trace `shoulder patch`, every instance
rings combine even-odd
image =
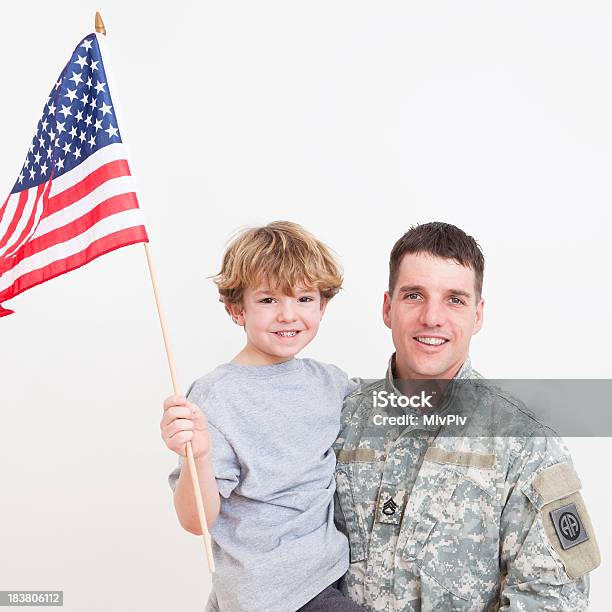
[[[541,471],[532,481],[531,487],[538,497],[534,501],[539,510],[545,533],[550,544],[561,560],[570,579],[575,580],[600,565],[600,555],[590,518],[580,492],[581,482],[571,463],[566,461],[551,466]]]
[[[566,550],[590,538],[581,519],[575,503],[571,503],[551,511],[550,512],[550,517],[553,523],[554,527],[563,549]]]
[[[599,566],[601,561],[599,549],[595,538],[591,521],[580,493],[576,492],[568,496],[553,501],[543,506],[540,512],[545,532],[551,545],[560,558],[570,579],[574,580]]]

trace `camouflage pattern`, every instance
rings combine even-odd
[[[589,574],[571,579],[543,526],[545,501],[532,484],[537,475],[551,466],[572,461],[561,439],[547,434],[533,418],[496,389],[489,389],[483,379],[478,405],[482,419],[494,413],[492,436],[442,436],[439,427],[372,427],[372,390],[385,390],[399,394],[393,382],[391,361],[386,379],[363,385],[345,400],[343,427],[334,449],[338,457],[337,474],[336,522],[349,539],[351,564],[342,582],[343,592],[366,609],[379,612],[430,610],[456,611],[505,610],[584,610],[588,607]],[[527,436],[503,436],[503,422],[522,418]],[[460,371],[458,378],[482,378],[472,370],[468,359]],[[451,458],[441,462],[424,457],[429,447],[440,449],[437,453]],[[395,408],[376,409],[378,413],[399,414],[406,411]],[[490,466],[479,466],[483,455],[491,459]]]

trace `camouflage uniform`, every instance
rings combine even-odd
[[[588,572],[600,563],[592,526],[579,492],[580,484],[561,438],[549,435],[509,397],[479,380],[478,419],[491,419],[491,436],[460,435],[446,438],[438,427],[371,427],[372,391],[385,390],[401,395],[394,385],[391,361],[386,379],[363,385],[345,400],[343,427],[335,446],[337,457],[336,479],[337,485],[336,522],[349,538],[351,563],[341,588],[352,599],[371,611],[456,610],[566,610],[574,612],[588,608]],[[578,512],[583,541],[565,551],[550,512],[569,508],[574,516]],[[504,423],[519,419],[526,436],[504,436]],[[481,378],[466,361],[457,378]],[[406,409],[376,408],[376,413],[403,414]]]

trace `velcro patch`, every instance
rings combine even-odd
[[[545,469],[538,474],[533,482],[533,487],[542,498],[543,503],[545,504],[569,495],[578,491],[581,489],[581,483],[573,467],[570,463],[559,463]]]
[[[358,449],[348,450],[342,449],[337,454],[337,461],[341,463],[350,463],[373,462],[376,460],[376,454],[374,449],[367,449]]]
[[[438,463],[480,468],[483,469],[493,469],[495,466],[495,455],[464,451],[448,451],[439,447],[432,446],[427,449],[424,460]]]

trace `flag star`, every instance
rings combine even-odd
[[[76,137],[77,133],[76,125],[74,123],[71,128],[70,133],[69,133],[72,138]]]
[[[92,72],[98,69],[98,65],[99,61],[94,61],[92,58],[91,62],[90,67],[91,65],[91,70]]]
[[[77,159],[81,157],[81,149],[78,147],[76,147],[74,153],[75,159]]]
[[[68,142],[66,142],[63,148],[64,153],[67,154],[71,152],[70,150],[71,146]]]
[[[42,127],[43,131],[47,131],[48,122],[45,118],[42,122]]]
[[[57,121],[56,125],[58,132],[58,134],[60,134],[64,131],[66,131],[64,125],[66,124],[58,121]]]
[[[44,139],[41,137],[39,137],[38,140],[39,141],[39,145],[41,148],[44,147]]]
[[[50,145],[47,150],[47,158],[51,158],[53,151],[52,147]]]
[[[87,80],[86,85],[89,87],[93,86],[92,85],[92,80],[90,75],[89,78]]]
[[[111,138],[114,136],[118,136],[118,129],[117,127],[113,127],[111,123],[109,123],[109,128],[103,131],[107,132],[109,138]]]
[[[49,114],[53,115],[55,113],[56,109],[56,108],[52,102],[48,110],[49,110]]]
[[[61,84],[61,80],[58,80],[55,85],[54,89],[55,89],[59,88]]]
[[[72,103],[77,96],[76,93],[77,89],[76,88],[73,90],[68,89],[67,92],[64,97],[69,98],[71,103]]]
[[[88,115],[88,116],[85,117],[84,123],[88,126],[90,126],[92,122],[92,117]]]
[[[105,89],[106,83],[98,81],[96,85],[95,86],[96,92],[98,95],[101,91],[105,91]]]
[[[41,156],[39,152],[36,152],[38,153],[34,156],[36,164],[39,164],[40,162]]]
[[[29,166],[30,162],[29,158],[27,156],[24,164],[24,168],[27,170]]]
[[[81,143],[85,141],[86,137],[85,131],[81,131],[81,133],[79,135],[79,139]]]
[[[76,121],[82,121],[83,119],[83,110],[78,110],[75,116]]]
[[[75,60],[75,63],[79,64],[80,68],[83,68],[87,63],[87,56],[81,56],[79,55],[77,60]]]
[[[46,163],[40,167],[40,169],[41,175],[45,175],[48,169]]]
[[[84,81],[83,80],[80,74],[76,72],[73,71],[73,76],[68,79],[74,81],[74,82],[77,87],[79,83]]]
[[[90,106],[92,110],[96,108],[96,104],[97,102],[96,98],[92,96],[92,98],[90,102],[89,101],[89,106]]]
[[[22,183],[24,177],[23,172],[24,171],[21,171],[19,176],[18,178],[18,182],[21,183]]]
[[[89,100],[89,96],[84,93],[83,92],[83,96],[80,101],[83,105],[87,104]]]
[[[34,169],[33,168],[29,170],[30,179],[34,179],[35,173]]]
[[[57,163],[57,168],[58,170],[62,170],[64,166],[64,159],[58,158]]]
[[[80,46],[87,50],[90,50],[92,45],[92,41],[90,40],[84,40],[82,45]]]
[[[29,153],[32,153],[33,149],[35,145],[34,144],[34,140],[30,145],[28,151],[29,149]]]
[[[96,138],[94,134],[92,134],[88,142],[88,144],[92,147],[94,147],[96,143],[95,137]]]
[[[95,123],[94,128],[96,131],[97,132],[102,126],[102,122],[100,119],[96,119]]]
[[[100,109],[104,116],[110,112],[112,108],[113,107],[108,105],[103,101],[101,106]]]
[[[62,109],[58,112],[64,115],[64,120],[68,115],[72,115],[70,108],[70,106],[66,106],[62,105]]]
[[[52,129],[49,134],[50,141],[54,141],[56,136],[54,131]]]

